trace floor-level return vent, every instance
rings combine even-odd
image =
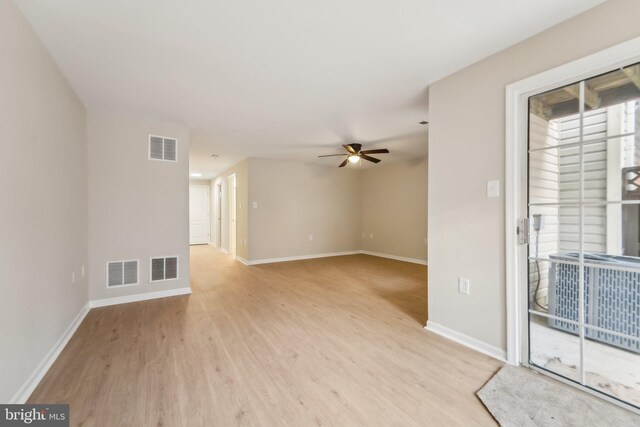
[[[157,257],[151,259],[151,282],[155,282],[160,281],[178,279],[178,256],[173,256],[171,257]]]
[[[107,263],[107,288],[129,285],[134,285],[139,283],[138,279],[139,275],[138,260],[130,260],[126,261],[113,261]]]

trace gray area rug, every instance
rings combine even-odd
[[[608,427],[627,426],[640,426],[640,416],[564,384],[525,368],[506,365],[476,394],[496,419],[503,427],[542,426],[604,426]]]

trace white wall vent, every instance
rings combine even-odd
[[[139,264],[138,260],[129,260],[125,261],[113,261],[107,263],[107,282],[106,284],[108,288],[123,286],[136,285],[139,283],[138,264]]]
[[[175,162],[177,161],[177,139],[153,135],[149,135],[149,159],[154,160],[170,161]]]
[[[151,262],[150,267],[151,277],[150,281],[153,282],[178,279],[178,256],[172,256],[170,257],[161,257],[151,258]]]

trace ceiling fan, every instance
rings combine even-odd
[[[322,155],[317,157],[348,156],[338,167],[345,167],[349,162],[354,163],[358,162],[362,159],[375,163],[378,163],[382,160],[372,157],[370,157],[369,154],[382,154],[389,153],[389,149],[378,149],[361,151],[362,145],[358,143],[352,143],[350,144],[342,145],[348,153],[342,154]]]

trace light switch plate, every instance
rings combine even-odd
[[[470,291],[470,283],[469,279],[463,278],[459,278],[458,285],[458,292],[462,294],[469,295]]]
[[[492,198],[496,198],[500,197],[500,181],[498,180],[489,180],[491,181],[487,181],[487,197]]]

